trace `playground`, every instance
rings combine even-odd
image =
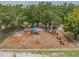
[[[1,45],[0,43],[0,49],[54,49],[59,48],[57,49],[68,48],[72,48],[70,49],[75,48],[79,48],[79,47],[75,42],[64,36],[65,35],[64,32],[50,33],[45,31],[40,28],[39,32],[40,30],[39,34],[41,35],[36,35],[35,33],[31,33],[27,31],[23,31],[16,33],[12,36],[7,38]]]

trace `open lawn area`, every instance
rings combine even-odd
[[[71,49],[67,50],[61,49],[62,50],[58,49],[60,50],[55,49],[57,50],[53,49],[55,50],[51,49],[53,50],[29,50],[31,49],[27,50],[28,49],[24,50],[18,50],[20,49],[16,50],[17,49],[13,50],[6,50],[8,49],[4,50],[5,49],[1,50],[0,51],[0,56],[5,56],[3,57],[7,56],[8,58],[8,56],[12,57],[10,56],[15,57],[27,57],[25,56],[30,57],[28,56],[33,57],[79,57],[79,50],[69,50]]]
[[[79,50],[53,50],[55,51],[51,50],[53,51],[37,51],[32,53],[43,55],[41,56],[45,56],[58,57],[79,57]]]

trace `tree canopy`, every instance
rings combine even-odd
[[[50,2],[40,2],[39,4],[35,4],[34,6],[34,4],[32,5],[26,6],[28,7],[23,7],[23,5],[14,5],[16,6],[6,5],[7,6],[0,4],[0,31],[4,29],[8,29],[7,28],[11,29],[15,28],[13,29],[18,29],[24,27],[22,28],[26,28],[28,25],[32,25],[31,26],[35,24],[36,23],[38,28],[39,24],[40,23],[41,23],[45,25],[45,26],[47,30],[47,25],[50,24],[55,24],[62,25],[60,24],[64,25],[64,30],[67,31],[74,33],[74,34],[76,37],[79,33],[79,6],[73,5],[75,4],[69,3],[70,4],[65,3],[62,5],[55,5]]]

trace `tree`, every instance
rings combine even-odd
[[[39,7],[40,11],[39,15],[40,17],[40,21],[45,25],[46,31],[49,23],[50,25],[51,23],[52,17],[53,15],[52,10],[53,12],[52,4],[48,2],[41,2],[40,4],[39,2]]]
[[[74,8],[73,12],[67,14],[64,18],[65,22],[64,20],[64,26],[65,30],[73,33],[75,37],[76,40],[77,38],[77,36],[79,32],[79,10],[78,12],[79,8],[79,7],[75,8]]]

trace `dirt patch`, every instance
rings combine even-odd
[[[60,43],[57,39],[57,35],[56,34],[52,34],[45,32],[40,32],[40,42],[38,45],[35,41],[36,37],[35,39],[35,34],[33,34],[29,36],[28,37],[27,33],[24,32],[24,34],[23,32],[21,36],[14,36],[10,37],[7,41],[3,42],[0,46],[0,48],[4,48],[8,49],[12,48],[13,49],[43,49],[56,48],[78,48],[78,46],[72,42],[68,41],[67,42],[65,45],[60,45]]]

